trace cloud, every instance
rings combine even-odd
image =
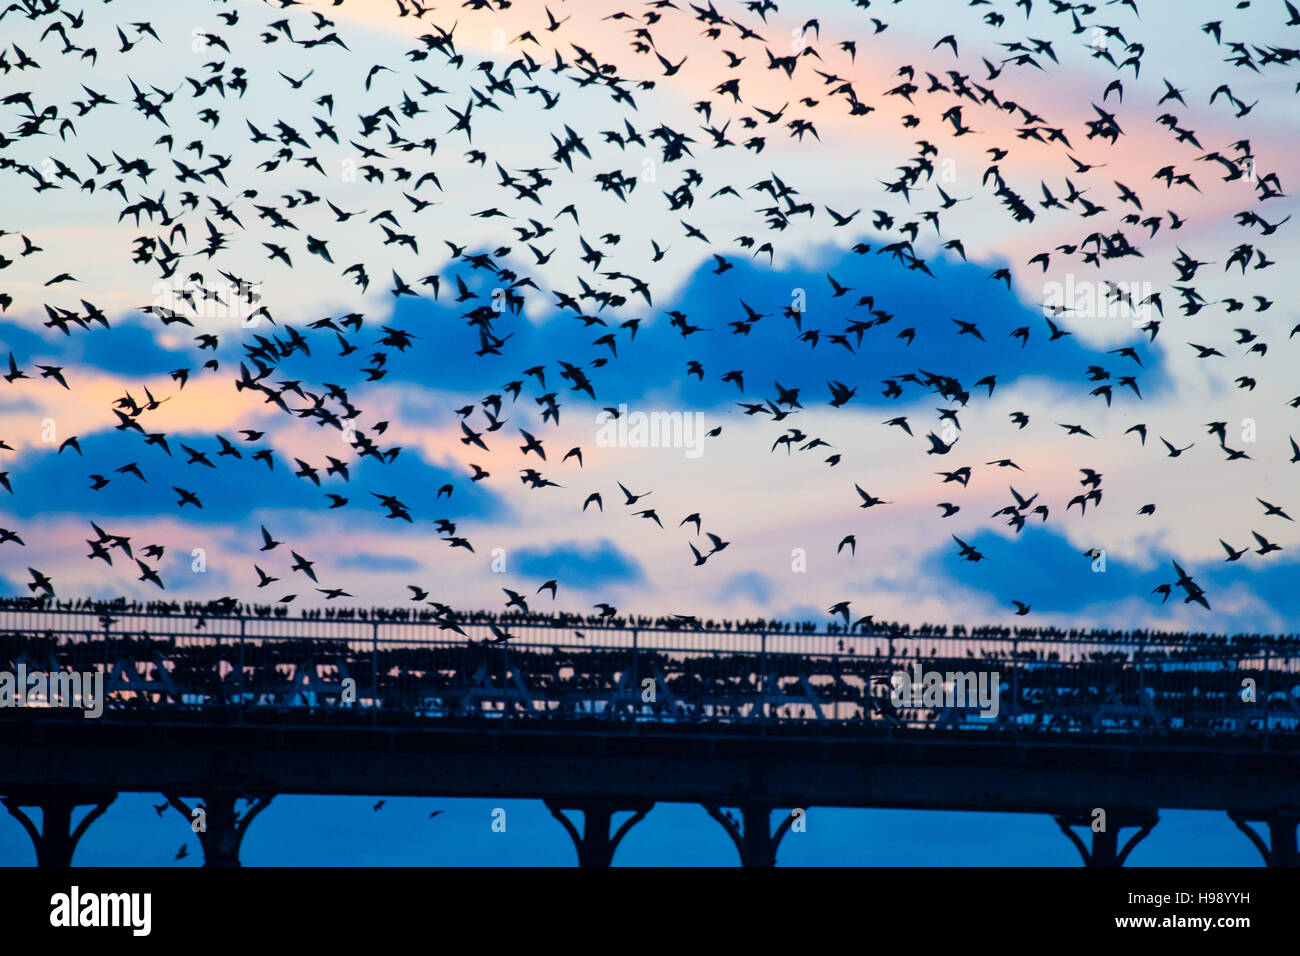
[[[1148,576],[1108,554],[1104,571],[1093,571],[1094,560],[1084,556],[1063,537],[1048,530],[1031,526],[1012,539],[987,530],[962,539],[986,556],[984,561],[970,562],[961,558],[959,545],[950,538],[926,560],[924,569],[948,579],[939,588],[969,589],[986,595],[1011,610],[1011,602],[1016,599],[1032,605],[1034,611],[1046,614],[1066,613],[1077,614],[1140,593]]]
[[[521,574],[540,579],[559,579],[567,586],[583,589],[593,589],[616,583],[620,585],[636,584],[645,579],[642,568],[635,559],[625,554],[608,539],[602,539],[594,544],[568,542],[549,549],[524,548],[514,553],[513,561]]]
[[[765,576],[758,572],[751,571],[742,573],[734,576],[725,583],[719,592],[719,598],[724,600],[737,596],[743,596],[760,605],[765,605],[770,602],[773,590],[771,584]]]
[[[379,572],[411,572],[418,571],[420,567],[419,563],[412,558],[366,552],[360,552],[339,558],[334,563],[335,567],[342,569],[355,569]]]
[[[169,454],[140,440],[132,447],[124,447],[117,432],[97,432],[79,438],[83,458],[70,449],[58,454],[54,445],[33,446],[14,460],[9,477],[27,515],[147,516],[171,513],[180,498],[173,486],[194,492],[203,506],[184,505],[180,516],[199,524],[240,523],[254,512],[325,508],[327,491],[349,497],[348,512],[333,519],[374,528],[383,527],[385,513],[371,492],[396,496],[410,506],[413,520],[431,521],[437,516],[432,492],[448,482],[456,486],[456,510],[462,516],[487,517],[505,514],[499,499],[492,491],[464,480],[462,475],[428,462],[418,453],[401,454],[389,465],[370,460],[354,463],[350,481],[326,474],[319,456],[321,487],[295,475],[296,465],[277,455],[272,469],[250,457],[261,444],[242,446],[243,458],[219,457],[219,447],[208,434],[168,433]],[[188,463],[182,444],[205,453],[217,468]],[[88,476],[94,472],[109,479],[109,485],[92,492]],[[136,462],[146,481],[116,469]]]

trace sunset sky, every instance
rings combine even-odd
[[[289,548],[315,562],[320,589],[344,588],[357,606],[409,604],[411,584],[460,609],[504,609],[503,587],[531,596],[553,578],[559,594],[529,597],[534,609],[587,613],[600,601],[627,613],[828,621],[837,601],[884,621],[1293,633],[1300,527],[1259,502],[1300,514],[1299,391],[1293,198],[1261,199],[1256,177],[1224,181],[1224,158],[1254,157],[1253,172],[1289,191],[1300,173],[1294,69],[1260,62],[1267,47],[1300,46],[1282,3],[1099,4],[1091,16],[1003,2],[787,3],[761,17],[741,3],[717,2],[727,22],[713,39],[690,3],[516,2],[504,11],[457,6],[398,16],[407,2],[159,4],[90,4],[68,39],[97,58],[70,53],[48,18],[3,17],[0,43],[39,62],[1,81],[0,346],[29,377],[0,384],[1,524],[25,542],[0,544],[0,594],[29,594],[30,567],[50,577],[58,598],[291,601],[298,611],[327,604],[316,585],[290,569]],[[604,407],[698,415],[709,436],[698,455],[685,448],[607,447],[597,439]],[[1062,313],[1051,320],[1069,335],[1051,340],[1042,305],[1052,282],[1090,297],[1108,281],[1162,297],[1163,317]],[[1227,821],[1190,813],[1160,827],[1132,862],[1191,862],[1168,831],[1222,836],[1222,862],[1252,862],[1254,852]],[[236,383],[248,351],[293,327],[309,345],[271,371],[291,414]],[[721,831],[700,812],[672,832],[714,828],[717,848],[644,843],[656,815],[629,838],[625,862],[731,862]],[[1035,830],[1001,817],[962,862],[1038,862]],[[160,591],[123,555],[87,559],[91,524],[163,548]],[[274,322],[188,306],[176,292],[206,288],[230,299],[223,272],[255,284]],[[492,320],[500,354],[483,354],[467,313],[522,279],[520,309]],[[350,432],[296,413],[336,386],[360,412]],[[846,859],[810,829],[806,862],[911,862],[908,839],[886,840],[880,857]],[[950,70],[1039,116],[1038,122],[953,94]],[[547,832],[502,856],[517,862],[567,838],[540,805],[519,812]],[[771,230],[764,210],[788,205],[755,185],[780,181],[813,210]],[[823,811],[873,841],[911,816]],[[1174,579],[1175,560],[1203,587],[1212,609],[1151,593]],[[1084,262],[1087,236],[1122,233],[1141,255]],[[1049,508],[1018,533],[993,513],[1013,502],[1012,490]],[[955,377],[970,395],[960,406],[903,375]],[[87,864],[129,812],[126,796],[84,844]],[[94,306],[110,324],[59,331],[47,319]],[[778,400],[778,385],[800,394],[782,422],[739,406]],[[585,57],[621,77],[630,104],[577,69]],[[1070,508],[1085,468],[1102,474],[1102,503]],[[180,255],[171,276],[136,252],[141,236]],[[0,861],[24,862],[21,830],[0,824]],[[679,524],[690,513],[730,545],[695,565],[710,540]],[[997,175],[1035,212],[1020,223],[994,193]],[[929,165],[907,197],[886,187],[923,154]],[[908,237],[932,276],[878,250]],[[454,845],[466,858],[498,852],[486,828]],[[1101,107],[1124,131],[1114,145],[1087,134]],[[1072,189],[1105,210],[1083,219],[1083,203],[1044,209],[1044,188],[1063,201]],[[121,431],[116,399],[159,402]],[[303,820],[326,821],[349,802],[303,801]],[[400,454],[389,462],[358,456],[356,432]],[[626,301],[579,300],[587,325],[561,303],[587,287]],[[301,862],[328,863],[305,839],[276,848]],[[451,30],[460,66],[417,38],[435,36]],[[1062,863],[1073,851],[1048,819],[1037,823]],[[665,157],[666,130],[690,136],[690,156]],[[572,389],[561,361],[583,369],[596,397]],[[1185,317],[1177,287],[1195,287],[1206,307]],[[450,548],[436,520],[447,518],[474,549]],[[567,166],[554,155],[570,130],[584,142]],[[929,431],[958,438],[947,455],[927,454]],[[1019,136],[1027,128],[1060,129],[1071,145]],[[378,494],[401,499],[412,521],[388,518]],[[489,432],[484,397],[501,396],[501,429]],[[1167,112],[1201,144],[1182,142],[1155,118]],[[1250,457],[1229,461],[1207,423],[1226,422],[1224,444]],[[132,109],[133,82],[167,122]],[[768,60],[810,49],[789,77]],[[140,310],[161,304],[189,317],[188,326]],[[857,389],[847,404],[831,407],[831,381]],[[33,136],[20,129],[49,106],[58,113]],[[542,441],[547,459],[522,451],[521,428]],[[1244,43],[1258,69],[1231,64],[1233,43]],[[1009,59],[1048,41],[1037,68]],[[169,217],[128,212],[143,199],[161,202]],[[1205,264],[1187,280],[1172,263],[1182,254]],[[549,180],[535,201],[508,184],[534,181]],[[530,467],[559,486],[532,488],[519,478]],[[430,855],[374,862],[441,862],[431,824]],[[178,506],[174,485],[197,494],[203,507]],[[559,422],[543,420],[543,394],[554,392]],[[262,525],[288,546],[262,554]],[[140,157],[154,169],[145,180],[121,167]],[[1241,243],[1253,247],[1247,269],[1228,262]],[[319,470],[319,485],[296,475],[296,458]],[[1168,164],[1197,188],[1152,176]],[[489,451],[462,442],[462,423],[481,435]],[[988,559],[963,562],[954,535]],[[78,116],[93,91],[115,101]],[[688,182],[692,203],[672,209],[671,195]],[[856,485],[887,503],[863,511]],[[296,44],[336,33],[348,46]],[[940,409],[957,411],[959,430],[945,432]],[[252,836],[249,862],[274,862]],[[477,99],[469,133],[454,116]],[[799,117],[816,127],[797,139],[787,124]],[[326,473],[329,456],[347,463],[350,476]],[[870,110],[853,116],[842,83]],[[1253,531],[1283,550],[1260,556]],[[226,236],[213,256],[204,251],[213,228]],[[971,467],[966,486],[937,473]],[[957,104],[968,135],[942,117]],[[647,498],[626,507],[618,483]],[[1187,101],[1159,103],[1169,82]],[[188,463],[185,444],[218,467]],[[280,581],[260,589],[254,564]],[[702,330],[683,337],[672,313]],[[747,308],[764,316],[738,335]],[[1104,574],[1084,551],[1105,549]],[[1227,563],[1221,540],[1247,553]],[[394,298],[397,276],[418,294]],[[220,456],[222,435],[244,456]],[[332,263],[307,249],[323,238]],[[116,470],[135,461],[147,481]],[[59,366],[68,388],[39,371]],[[1201,27],[1221,20],[1221,44]]]

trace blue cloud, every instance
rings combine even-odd
[[[1160,584],[1171,584],[1177,577],[1171,562],[1176,560],[1206,593],[1213,608],[1218,594],[1235,584],[1246,584],[1274,613],[1293,620],[1300,614],[1300,595],[1295,588],[1296,574],[1295,561],[1247,563],[1249,556],[1232,565],[1220,561],[1192,562],[1162,551],[1154,568],[1138,569],[1107,553],[1105,571],[1092,571],[1094,561],[1052,530],[1030,526],[1011,540],[991,531],[981,531],[963,539],[986,557],[977,563],[962,560],[958,544],[951,540],[930,555],[925,566],[958,587],[986,594],[1007,608],[1009,617],[1014,611],[1010,602],[1016,599],[1032,605],[1033,612],[1087,614],[1133,597],[1146,598],[1158,609],[1162,597],[1151,591]],[[1205,631],[1218,633],[1231,628],[1258,629],[1264,624],[1264,613],[1226,616],[1220,607],[1205,613]],[[1183,603],[1184,592],[1175,588],[1165,607]]]
[[[391,556],[374,553],[357,553],[339,558],[335,563],[340,568],[351,568],[367,571],[413,572],[420,569],[420,564],[413,559],[403,556]]]
[[[173,485],[194,492],[202,503],[202,510],[187,504],[179,516],[205,524],[244,522],[253,511],[327,506],[326,491],[349,497],[351,503],[335,513],[340,520],[356,527],[382,527],[388,519],[371,492],[394,495],[407,504],[415,523],[443,517],[509,518],[509,508],[494,494],[461,474],[430,463],[408,448],[389,465],[368,458],[351,464],[351,481],[324,474],[323,454],[311,462],[320,468],[321,488],[293,474],[295,466],[277,456],[273,470],[250,456],[259,444],[238,443],[244,459],[218,458],[219,446],[209,434],[169,434],[170,456],[157,447],[144,445],[137,435],[126,441],[116,432],[98,432],[78,439],[85,456],[80,460],[71,448],[58,455],[53,446],[25,452],[12,466],[10,477],[22,515],[58,514],[136,516],[176,513],[178,495],[172,489]],[[182,443],[205,453],[218,468],[187,464]],[[147,482],[115,470],[136,461]],[[454,486],[453,496],[437,502],[432,492],[448,482]],[[90,474],[101,474],[111,482],[99,491],[90,491]],[[340,441],[336,457],[349,450]]]
[[[923,387],[899,378],[923,369],[960,380],[977,402],[985,393],[973,383],[993,373],[1000,388],[1029,377],[1069,382],[1086,394],[1096,385],[1083,377],[1087,366],[1102,365],[1117,375],[1134,372],[1146,399],[1158,399],[1169,386],[1158,352],[1135,330],[1129,339],[1145,366],[1081,344],[1076,335],[1049,342],[1044,317],[988,275],[999,263],[968,263],[935,257],[930,263],[935,279],[897,266],[888,256],[843,252],[827,247],[817,268],[769,269],[762,260],[733,259],[733,268],[719,277],[703,262],[673,299],[648,306],[637,296],[621,307],[596,313],[603,325],[587,325],[546,295],[549,312],[540,323],[506,311],[492,323],[496,335],[508,338],[499,355],[480,355],[479,331],[464,316],[472,309],[488,303],[498,280],[481,270],[450,270],[444,286],[457,274],[482,297],[456,305],[445,287],[440,300],[403,296],[385,317],[368,316],[360,331],[344,330],[356,353],[343,357],[334,330],[300,328],[311,355],[297,352],[278,363],[278,374],[307,383],[332,382],[350,390],[354,402],[364,408],[368,362],[387,325],[413,334],[413,347],[403,352],[389,348],[382,384],[411,383],[480,398],[488,381],[505,397],[505,416],[526,427],[541,413],[533,400],[542,391],[556,392],[566,415],[587,415],[606,405],[634,404],[650,394],[675,393],[690,408],[736,410],[736,401],[774,395],[773,380],[801,391],[805,405],[829,400],[826,381],[833,378],[859,390],[852,404],[882,409],[893,403],[882,395],[884,379],[900,381],[905,400],[923,394]],[[235,369],[251,336],[283,338],[279,326],[264,325],[250,332],[223,335],[218,353],[223,371]],[[560,377],[557,357],[583,368],[596,390],[595,402]],[[822,338],[814,349],[781,311],[791,304],[798,289],[805,299],[802,330],[819,329]],[[827,339],[853,321],[870,321],[861,342],[849,335],[855,354]],[[710,330],[683,338],[664,314],[673,308],[686,313],[687,321]],[[727,323],[745,318],[740,299],[764,316],[744,335],[735,335]],[[161,369],[196,365],[192,356],[164,353],[148,360]],[[949,317],[976,322],[987,342],[960,335]],[[720,377],[735,368],[745,371],[745,393]],[[874,307],[894,316],[883,324],[857,301],[871,295]],[[524,397],[512,401],[501,386],[523,378]],[[545,389],[520,370],[537,364],[545,367]],[[450,408],[431,411],[431,425],[455,423]],[[1019,326],[1031,329],[1028,345],[1022,349],[1008,334]],[[1116,408],[1138,400],[1127,388],[1114,388]],[[593,341],[605,333],[614,333],[618,357]],[[699,361],[705,370],[703,381],[687,374],[687,360]],[[644,321],[634,339],[620,324],[631,317]],[[835,298],[827,273],[854,291]],[[497,262],[526,277],[529,268],[506,257]],[[909,346],[897,336],[905,328],[916,329],[916,345]]]
[[[1140,593],[1147,576],[1107,555],[1105,572],[1093,572],[1093,561],[1050,530],[1028,526],[1019,536],[1009,539],[991,531],[983,531],[962,538],[986,557],[982,561],[970,562],[961,558],[959,545],[949,537],[946,544],[931,555],[929,564],[959,586],[970,588],[989,595],[1012,612],[1011,600],[1019,600],[1032,605],[1037,612],[1076,612],[1093,605],[1122,600]]]
[[[598,542],[589,546],[574,542],[565,543],[548,550],[526,548],[515,552],[514,562],[521,574],[540,579],[555,579],[570,587],[591,588],[612,584],[636,584],[644,579],[643,569],[635,559],[623,553],[607,538]]]
[[[196,365],[195,353],[188,351],[173,351],[163,348],[155,339],[154,332],[145,321],[131,318],[113,320],[111,329],[95,324],[88,330],[73,328],[68,336],[53,330],[36,331],[9,321],[0,321],[0,340],[14,351],[16,360],[24,367],[35,361],[63,366],[70,385],[75,386],[75,370],[79,367],[93,368],[128,376],[149,376],[168,373],[177,368],[191,368]]]
[[[422,329],[438,328],[439,355],[466,359],[438,363],[438,387],[478,394],[484,380],[518,380],[521,367],[544,365],[547,389],[573,402],[590,402],[559,376],[556,356],[582,366],[596,388],[597,406],[636,401],[652,391],[676,391],[695,408],[725,406],[772,392],[772,380],[804,390],[804,399],[828,400],[827,379],[837,379],[860,389],[853,402],[884,408],[881,381],[924,369],[960,380],[967,389],[984,376],[996,374],[999,387],[1027,377],[1056,379],[1092,389],[1083,372],[1090,364],[1136,374],[1145,399],[1157,398],[1168,388],[1169,378],[1142,332],[1132,331],[1130,340],[1144,366],[1083,345],[1076,335],[1050,342],[1041,310],[1027,306],[988,273],[1002,263],[970,263],[937,258],[930,262],[934,278],[898,267],[888,257],[826,249],[817,269],[768,269],[762,261],[733,259],[733,268],[719,277],[703,263],[673,299],[646,306],[639,297],[597,315],[605,325],[586,326],[569,311],[554,310],[539,324],[507,312],[494,322],[497,335],[510,336],[500,355],[476,356],[480,337],[462,313],[488,300],[491,282],[481,273],[464,272],[465,283],[485,296],[457,308],[425,298],[400,298],[385,323],[423,335]],[[332,331],[313,338],[312,374],[347,383],[362,380],[357,358],[337,359]],[[389,358],[387,381],[428,382],[428,342]],[[801,331],[782,313],[801,289],[804,300],[802,330],[818,329],[822,336],[815,348],[797,339]],[[856,320],[873,321],[852,353],[827,338]],[[672,308],[686,313],[688,322],[711,330],[683,338],[663,314]],[[741,300],[764,316],[744,335],[736,335],[727,323],[745,318]],[[976,322],[986,342],[960,335],[950,317]],[[745,370],[745,394],[720,377],[733,368]],[[857,301],[871,295],[874,307],[894,316],[883,323]],[[699,361],[706,371],[703,382],[686,374],[687,359]],[[613,331],[619,357],[592,341]],[[1138,399],[1126,389],[1117,387],[1112,398],[1118,407]],[[1022,326],[1031,329],[1028,344],[1022,348],[1009,332]],[[635,338],[619,324],[630,317],[644,320]],[[826,273],[854,291],[835,298]],[[916,329],[915,346],[897,337],[904,328]],[[909,395],[919,394],[921,387],[900,382]],[[295,363],[307,360],[294,356],[283,365],[291,373]],[[368,331],[354,337],[369,345]],[[526,388],[540,390],[531,378]]]
[[[772,587],[765,575],[755,571],[751,571],[736,575],[725,582],[719,592],[719,597],[723,599],[734,597],[746,597],[757,603],[765,605],[770,601],[772,593]]]

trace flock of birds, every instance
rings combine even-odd
[[[151,599],[147,601],[130,601],[120,598],[108,601],[81,598],[39,601],[42,611],[97,615],[100,629],[112,629],[128,615],[153,619],[186,619],[191,632],[208,631],[210,620],[290,620],[416,624],[438,623],[446,611],[417,604],[391,607],[326,606],[304,609],[290,618],[286,606],[247,604],[232,598],[208,601]],[[1296,635],[1245,633],[1227,635],[1202,631],[1060,627],[1048,624],[974,625],[878,620],[871,618],[872,630],[857,629],[858,635],[903,639],[911,637],[965,638],[1059,642],[1078,642],[1102,646],[1140,644],[1149,648],[1166,644],[1176,653],[1188,647],[1232,644],[1256,649],[1266,644],[1278,646],[1296,641]],[[795,621],[765,618],[728,619],[677,614],[655,616],[627,613],[615,608],[612,618],[605,613],[533,612],[482,610],[454,611],[457,623],[481,626],[486,623],[543,628],[642,629],[781,635],[839,635],[852,632],[852,628],[814,620]],[[0,610],[31,610],[34,600],[29,597],[0,597]],[[155,625],[174,635],[179,633],[179,623]],[[137,635],[147,641],[157,636],[152,630],[141,628]],[[575,630],[575,639],[587,640],[585,633]]]
[[[775,349],[843,350],[860,360],[861,382],[827,381],[829,408],[844,409],[879,371],[869,351],[886,338],[925,350],[915,371],[885,372],[880,393],[888,402],[929,396],[944,404],[930,427],[898,414],[882,423],[917,439],[939,461],[953,453],[967,402],[994,395],[997,371],[971,382],[939,370],[960,350],[989,344],[990,323],[916,316],[914,326],[851,276],[826,274],[825,298],[846,315],[841,326],[809,327],[804,308],[737,301],[733,317],[666,311],[667,328],[644,317],[656,305],[650,278],[605,266],[632,243],[651,267],[674,251],[720,276],[734,268],[735,250],[771,267],[787,228],[816,220],[835,230],[857,228],[860,211],[813,201],[792,172],[771,172],[753,186],[704,180],[695,157],[703,149],[759,154],[781,135],[797,150],[818,149],[821,117],[848,115],[867,137],[897,103],[902,127],[924,132],[884,188],[866,240],[851,244],[852,253],[931,277],[920,234],[932,225],[947,259],[967,259],[962,239],[944,232],[942,218],[962,201],[933,179],[942,147],[971,135],[989,139],[981,198],[1022,228],[1051,217],[1093,219],[1073,240],[1036,253],[1023,267],[1105,266],[1142,256],[1141,242],[1181,228],[1195,216],[1155,207],[1198,197],[1208,176],[1242,184],[1241,235],[1211,262],[1177,251],[1171,287],[1140,298],[1110,282],[1107,300],[1159,313],[1140,327],[1150,345],[1165,326],[1167,303],[1188,318],[1217,305],[1229,316],[1266,314],[1276,304],[1260,294],[1209,300],[1194,283],[1218,261],[1241,279],[1276,265],[1262,245],[1288,223],[1265,204],[1287,194],[1245,137],[1215,146],[1176,115],[1194,91],[1163,80],[1160,117],[1120,115],[1127,87],[1146,80],[1139,4],[971,0],[1006,57],[962,71],[964,38],[938,37],[926,63],[901,65],[884,91],[853,78],[862,61],[893,57],[888,23],[863,0],[862,34],[827,44],[817,18],[802,24],[792,54],[771,24],[780,11],[774,0],[751,0],[724,14],[712,1],[649,0],[603,17],[626,28],[629,55],[616,63],[568,37],[566,9],[521,11],[506,0],[465,0],[461,13],[507,29],[508,43],[480,62],[457,44],[458,18],[410,0],[394,0],[393,18],[417,25],[403,64],[358,63],[339,22],[294,0],[216,11],[210,30],[196,31],[211,59],[175,90],[138,78],[148,51],[163,42],[149,21],[116,20],[116,5],[76,11],[60,0],[15,0],[0,16],[28,20],[35,47],[0,42],[0,69],[11,92],[0,98],[0,170],[7,192],[75,191],[93,216],[109,201],[117,218],[139,227],[130,262],[176,284],[176,301],[137,308],[144,322],[191,337],[193,362],[170,373],[172,392],[140,385],[113,400],[114,453],[85,457],[77,435],[56,446],[96,492],[116,483],[154,496],[151,474],[159,456],[182,456],[192,480],[169,486],[180,514],[203,510],[206,490],[231,480],[234,467],[288,469],[326,510],[372,506],[397,524],[432,525],[450,549],[478,555],[455,508],[457,481],[416,503],[377,489],[348,490],[358,462],[390,467],[404,449],[389,437],[390,422],[365,413],[366,384],[384,379],[395,356],[422,349],[437,362],[437,332],[374,319],[359,310],[294,325],[258,296],[261,278],[226,264],[234,248],[261,250],[267,275],[285,276],[302,261],[321,259],[362,296],[387,272],[391,305],[409,296],[451,302],[478,342],[460,361],[508,357],[526,296],[544,296],[556,318],[593,331],[590,353],[531,365],[454,412],[464,447],[483,453],[463,481],[489,481],[488,458],[511,444],[537,463],[518,472],[529,490],[566,487],[539,469],[584,467],[580,445],[558,456],[543,428],[558,427],[563,401],[606,400],[643,331],[678,337],[684,351],[708,336],[772,334]],[[313,461],[277,454],[266,427],[184,441],[152,425],[151,414],[202,377],[218,378],[282,414],[345,435],[344,450]],[[0,284],[15,260],[49,277],[26,296],[0,290],[0,307],[72,338],[125,321],[110,315],[26,233],[0,232]],[[583,234],[589,212],[556,194],[595,185],[599,204],[627,203],[639,177],[598,165],[637,148],[680,179],[660,192],[681,232],[673,238]],[[1080,129],[1008,98],[997,81],[1051,73],[1066,42],[1113,71]],[[257,552],[247,582],[275,605],[298,603],[307,587],[330,601],[356,597],[263,523],[246,531]],[[808,408],[810,385],[753,386],[741,368],[718,373],[685,354],[685,381],[714,375],[737,388],[743,414],[781,424],[770,451],[831,449],[831,443],[787,422]],[[705,36],[723,82],[697,93],[695,128],[676,128],[643,112],[656,87],[701,54],[673,52],[685,30]],[[496,203],[471,214],[499,237],[498,244],[461,242],[437,210],[448,165],[495,175]],[[693,565],[719,559],[730,543],[697,512],[670,516],[630,478],[613,499],[629,516],[686,531]],[[1292,66],[1300,49],[1234,39],[1232,16],[1202,25],[1207,55],[1253,77]],[[165,590],[160,564],[171,543],[143,543],[89,520],[88,560],[125,563],[140,580]],[[1140,122],[1148,122],[1178,156],[1136,186],[1113,180],[1102,171]],[[519,134],[552,140],[551,166],[520,169],[474,141],[508,109],[527,118]],[[399,187],[405,206],[365,210],[326,173],[320,156],[343,141],[358,153],[366,186]],[[9,402],[79,385],[68,366],[36,362],[13,349],[3,376]],[[1110,351],[1122,368],[1092,365],[1084,373],[1090,397],[1141,402],[1142,354],[1127,345]],[[323,66],[297,77],[276,68],[287,50],[343,64],[372,108],[353,119],[334,113],[337,85]],[[579,91],[602,91],[623,119],[607,130],[552,121],[550,111]],[[823,93],[780,104],[750,99],[745,61],[785,84],[817,77]],[[1242,317],[1231,358],[1218,346],[1187,342],[1201,360],[1235,366],[1265,356],[1271,344]],[[1070,335],[1068,306],[1010,332],[1004,363],[1033,338],[1050,348]],[[1069,174],[1038,189],[1014,182],[1009,156],[1053,156]],[[1018,532],[1061,507],[1014,488],[998,517]],[[698,202],[755,225],[727,243],[688,221]],[[150,132],[112,142],[82,141],[78,125],[103,112]],[[199,314],[211,301],[266,322],[235,334],[206,327]],[[977,465],[941,469],[941,518],[952,517]],[[1254,110],[1225,83],[1205,93],[1224,124],[1242,121]],[[355,364],[356,385],[310,380],[312,363],[329,352]],[[1061,510],[1100,508],[1103,474],[1082,466],[1080,489]],[[560,245],[584,265],[563,289],[540,278]],[[1176,580],[1155,590],[1211,608],[1205,590],[1175,561]],[[43,90],[54,71],[81,72],[83,96],[57,103]],[[406,586],[446,629],[458,630],[459,613],[418,583]],[[299,104],[271,125],[249,119],[250,103],[270,94]],[[0,473],[0,486],[36,518],[43,492]],[[529,593],[503,587],[507,611],[559,594],[557,579]],[[371,257],[354,263],[333,258],[362,229],[374,238]],[[190,113],[215,134],[183,143],[172,122]],[[1205,425],[1229,462],[1253,459],[1229,444],[1225,420]],[[866,510],[890,505],[850,478],[845,499]],[[994,142],[976,127],[995,120],[1014,122],[1016,143]],[[232,31],[261,15],[260,50],[239,45]],[[28,592],[54,598],[54,575],[29,567]],[[430,244],[448,249],[446,267],[415,277]],[[851,631],[873,625],[842,602],[828,609]],[[1283,549],[1263,525],[1249,530],[1261,558]],[[280,192],[282,182],[306,169],[320,173],[319,186]],[[1008,457],[982,465],[1025,485],[1025,470]],[[6,564],[30,531],[0,527]],[[1271,42],[1300,24],[1295,7],[1283,4]],[[575,511],[604,513],[607,488],[574,501]],[[1171,458],[1205,447],[1154,434]],[[1292,521],[1284,507],[1260,498],[1262,522]],[[92,46],[90,22],[111,26],[117,45]],[[1041,32],[1064,29],[1064,41],[1020,36],[1018,17]],[[1097,439],[1086,423],[1051,423],[1073,439]],[[985,560],[978,548],[951,534],[964,562]],[[1010,423],[1022,431],[1041,414],[1015,410]],[[1011,289],[1012,270],[999,267],[988,279]],[[35,143],[49,162],[15,160]],[[856,554],[857,536],[848,533],[835,551]],[[441,87],[468,82],[465,103]],[[1249,551],[1221,540],[1230,563]],[[1235,386],[1253,391],[1257,376],[1242,373]],[[1147,446],[1145,423],[1124,432]],[[513,636],[494,623],[494,643]]]

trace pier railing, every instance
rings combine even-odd
[[[368,719],[395,713],[426,720],[471,717],[509,722],[576,719],[668,724],[766,725],[792,723],[888,728],[998,730],[1022,734],[1179,734],[1292,735],[1300,733],[1300,640],[1296,637],[1068,634],[988,628],[966,634],[962,629],[878,627],[866,633],[727,625],[725,629],[627,621],[481,614],[450,618],[378,613],[308,617],[193,612],[0,607],[0,671],[103,673],[107,718],[118,712],[179,710],[240,715],[261,709]]]

